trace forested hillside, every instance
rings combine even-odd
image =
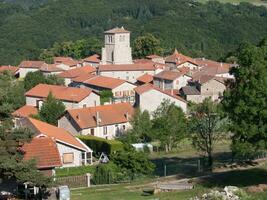
[[[35,7],[25,9],[19,5],[15,4],[0,3],[0,64],[17,64],[23,59],[34,59],[38,58],[42,49],[51,47],[56,42],[75,40],[92,37],[103,38],[103,31],[116,26],[123,26],[132,32],[132,39],[145,33],[151,33],[161,40],[161,45],[165,52],[171,51],[175,46],[179,51],[192,56],[203,56],[218,59],[237,48],[240,43],[247,42],[257,43],[267,35],[267,9],[264,7],[258,7],[245,3],[236,6],[229,4],[221,4],[217,2],[211,2],[204,4],[189,0],[126,0],[109,0],[53,0],[45,4]]]

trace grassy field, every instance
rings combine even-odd
[[[123,184],[112,186],[106,186],[96,187],[88,189],[74,190],[72,192],[72,200],[84,200],[88,199],[101,200],[103,199],[108,200],[118,200],[116,199],[125,200],[153,200],[157,199],[162,200],[187,200],[192,197],[202,194],[214,187],[218,188],[222,188],[228,185],[234,185],[238,186],[242,188],[252,185],[263,184],[267,184],[267,164],[263,166],[245,170],[239,170],[217,174],[211,178],[207,179],[204,179],[197,183],[196,187],[192,190],[188,191],[161,193],[155,195],[149,196],[144,196],[142,190],[147,187],[148,181],[128,184]],[[267,190],[266,192],[260,193],[250,194],[250,200],[267,200]]]
[[[223,3],[229,3],[238,4],[242,2],[246,2],[251,3],[255,5],[262,6],[267,6],[267,1],[265,0],[216,0]],[[201,2],[206,2],[210,0],[197,0]]]

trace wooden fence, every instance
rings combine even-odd
[[[84,174],[86,175],[74,176],[66,177],[62,177],[56,178],[55,182],[57,186],[58,185],[67,185],[71,188],[84,187],[90,187],[90,181],[91,177],[90,174]]]

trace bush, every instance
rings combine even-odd
[[[109,155],[114,152],[115,152],[119,151],[123,149],[123,143],[119,142],[121,141],[113,140],[108,140],[101,138],[93,136],[78,136],[79,140],[80,139],[89,147],[94,151],[94,155],[99,155],[103,152],[104,152]]]
[[[111,162],[107,163],[109,164],[100,164],[96,167],[95,172],[92,179],[93,184],[109,184],[117,182],[117,181],[119,178],[120,171],[118,167],[118,166]]]

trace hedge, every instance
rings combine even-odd
[[[123,143],[119,142],[121,141],[113,140],[108,140],[101,138],[89,135],[87,136],[78,136],[78,138],[82,140],[86,145],[94,151],[94,155],[99,155],[103,152],[104,152],[109,155],[112,153],[123,149]]]

